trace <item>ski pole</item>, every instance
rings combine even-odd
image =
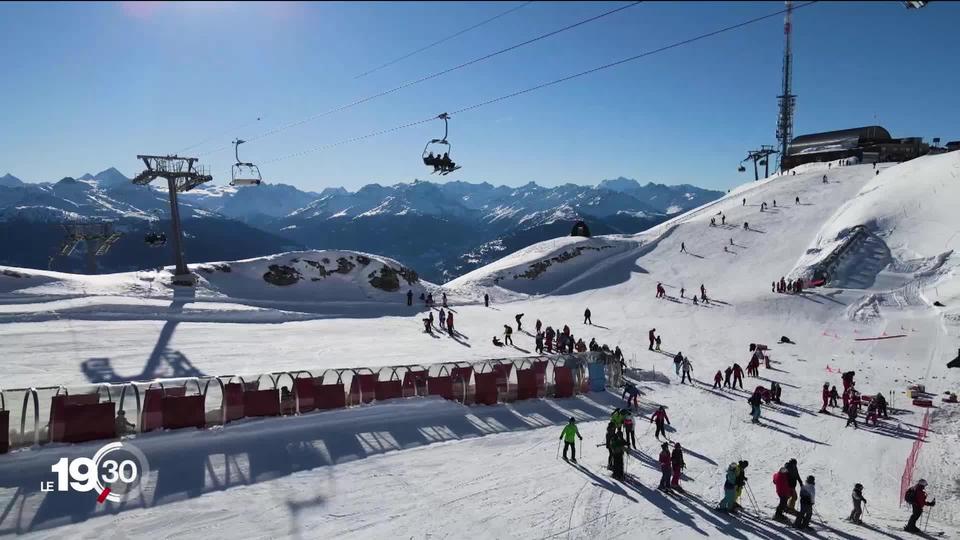
[[[819,513],[814,506],[814,514],[815,512],[822,525],[826,527],[826,523],[825,521]]]
[[[927,528],[929,523],[930,515],[932,512],[932,510],[928,512],[925,520],[924,528],[924,532],[926,535],[927,531]]]
[[[560,454],[560,446],[562,441],[560,440],[558,440],[557,453],[556,458],[558,461]]]
[[[748,495],[751,501],[754,506],[758,516],[761,514],[758,504],[750,486],[748,481],[745,479],[745,486],[747,490]]]

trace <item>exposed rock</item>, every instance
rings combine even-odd
[[[269,265],[269,271],[262,276],[264,280],[271,284],[279,286],[286,286],[294,284],[302,278],[301,274],[294,268],[286,265]]]

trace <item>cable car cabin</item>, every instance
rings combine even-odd
[[[163,247],[166,243],[166,237],[165,233],[149,233],[145,235],[144,241],[147,245],[151,247]]]
[[[262,178],[258,167],[251,163],[237,163],[232,166],[231,172],[232,176],[231,183],[232,186],[238,186],[261,185]]]

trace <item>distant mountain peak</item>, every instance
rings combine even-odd
[[[9,187],[18,187],[23,185],[23,183],[20,179],[8,173],[1,177],[0,178],[0,186]]]

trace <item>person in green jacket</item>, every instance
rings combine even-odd
[[[619,408],[615,408],[611,415],[611,422],[613,422],[617,430],[622,429],[624,415]]]
[[[577,428],[575,418],[571,417],[568,424],[563,428],[560,439],[564,441],[563,459],[567,460],[567,454],[569,448],[572,455],[571,461],[577,464],[575,442],[576,438],[583,439]]]

